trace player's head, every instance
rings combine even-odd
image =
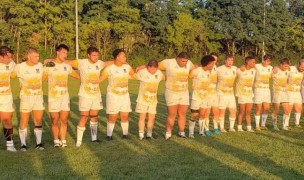
[[[158,61],[154,60],[150,60],[147,64],[146,67],[148,71],[152,74],[155,74],[158,69]]]
[[[56,58],[60,60],[61,61],[67,60],[66,59],[68,55],[69,49],[69,47],[68,46],[64,44],[61,44],[57,46],[55,50],[56,50]]]
[[[182,52],[180,53],[179,53],[176,59],[178,64],[179,64],[180,67],[185,67],[187,63],[190,59],[190,57],[187,52]]]
[[[246,66],[249,66],[250,68],[254,68],[255,66],[256,61],[254,57],[252,56],[248,56],[245,58],[245,62],[244,62]]]
[[[282,58],[284,59],[280,60],[280,69],[284,71],[289,69],[290,65],[290,60],[287,58]]]
[[[210,55],[212,55],[215,59],[215,64],[217,61],[219,56],[218,53],[214,52],[211,52]]]
[[[273,55],[269,54],[265,54],[267,55],[264,55],[263,59],[262,64],[266,65],[270,65],[272,63]]]
[[[87,49],[87,53],[89,60],[93,62],[94,63],[98,61],[99,57],[99,50],[95,47],[92,46]]]
[[[126,55],[124,50],[122,49],[115,49],[112,54],[115,61],[117,61],[123,64],[126,63],[127,59],[126,61]]]
[[[225,64],[225,66],[230,67],[232,66],[234,62],[234,58],[233,55],[229,54],[227,54],[224,62]]]
[[[203,56],[201,59],[201,63],[202,67],[203,67],[207,70],[211,70],[213,67],[216,61],[215,57],[211,55],[205,55],[207,56]]]
[[[13,51],[9,48],[6,46],[1,46],[0,49],[0,57],[4,59],[3,60],[6,62],[4,63],[9,63],[12,59]]]
[[[298,65],[298,69],[301,73],[302,72],[304,71],[304,59],[303,57],[300,61],[299,59]]]
[[[39,61],[39,54],[38,50],[32,47],[31,47],[27,49],[27,62],[31,64],[37,64]]]

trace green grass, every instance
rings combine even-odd
[[[304,179],[304,141],[303,136],[304,130],[294,128],[290,131],[275,132],[271,131],[264,131],[253,133],[230,133],[208,137],[199,137],[197,134],[195,139],[182,139],[174,136],[168,142],[164,138],[165,128],[166,108],[163,96],[164,86],[162,82],[159,91],[159,101],[158,112],[154,132],[157,139],[150,141],[146,140],[142,141],[137,139],[137,116],[134,112],[130,114],[130,140],[122,140],[120,123],[117,123],[114,132],[114,140],[110,142],[105,142],[106,124],[106,117],[104,109],[100,112],[99,137],[102,141],[101,145],[90,143],[90,135],[89,126],[87,126],[81,148],[75,148],[76,126],[78,119],[78,100],[77,95],[79,84],[78,80],[70,80],[71,114],[68,129],[68,147],[64,149],[54,149],[50,129],[50,122],[48,114],[44,114],[44,128],[43,139],[46,149],[42,151],[34,150],[35,141],[32,122],[30,122],[28,138],[29,151],[13,153],[5,151],[5,141],[1,137],[0,144],[0,165],[1,179],[35,179],[40,178],[53,179],[57,178],[64,179],[84,178],[99,179],[116,179],[120,178],[137,179],[236,179]],[[21,147],[17,131],[18,127],[18,109],[14,115],[14,140],[17,148]],[[130,90],[133,110],[135,105],[138,82],[130,81]],[[17,81],[13,80],[15,104],[19,107]],[[105,90],[106,82],[101,87],[105,106]],[[177,126],[173,134],[177,134]],[[293,125],[293,117],[290,124]],[[270,119],[267,125],[270,127]]]

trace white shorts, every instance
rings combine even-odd
[[[180,105],[189,105],[189,93],[188,91],[176,93],[166,89],[165,92],[165,96],[166,104],[167,106]]]
[[[20,99],[20,112],[22,112],[26,113],[31,112],[34,110],[45,110],[43,102],[44,104],[43,96],[41,95],[35,95],[31,96],[21,96]]]
[[[120,112],[130,112],[132,111],[131,107],[131,103],[129,93],[126,94],[121,96],[115,95],[116,94],[107,93],[106,100],[106,113],[109,114],[116,114]]]
[[[0,100],[0,112],[14,112],[14,108],[13,99],[11,96],[8,101],[4,102],[1,102]]]
[[[274,92],[273,96],[272,103],[277,103],[275,104],[280,103],[287,103],[289,102],[288,97],[288,96],[287,92],[283,92],[279,91],[281,92]]]
[[[79,97],[79,111],[85,111],[94,110],[98,110],[103,109],[103,106],[101,97],[93,98],[88,98],[80,96]]]
[[[253,102],[253,97],[247,97],[241,96],[239,97],[238,98],[238,104],[252,104]]]
[[[157,103],[154,103],[150,105],[146,105],[138,103],[137,103],[135,112],[136,111],[138,113],[143,113],[156,114]]]
[[[254,103],[257,104],[261,104],[265,102],[266,103],[271,103],[271,96],[270,89],[268,88],[263,88],[265,89],[257,88],[259,89],[254,89]]]
[[[194,110],[198,110],[202,108],[203,109],[209,109],[211,108],[210,103],[206,100],[202,101],[198,101],[193,99],[191,99],[191,102],[190,109]]]
[[[233,95],[220,95],[219,98],[219,109],[234,108],[236,108],[236,103],[235,96]]]
[[[219,98],[217,94],[213,94],[215,95],[211,95],[207,97],[208,104],[212,107],[218,107],[219,105]]]
[[[48,111],[51,112],[69,111],[70,111],[70,101],[69,94],[67,94],[59,98],[54,101],[48,102]]]
[[[300,92],[287,92],[288,96],[288,101],[290,105],[297,104],[302,104],[302,97]]]

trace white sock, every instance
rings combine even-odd
[[[205,123],[205,131],[209,131],[209,118],[206,118],[204,119]]]
[[[194,134],[194,130],[196,122],[195,120],[189,120],[189,135],[193,135]]]
[[[27,128],[23,129],[23,130],[19,128],[19,138],[20,136],[21,145],[26,145],[27,133]]]
[[[249,126],[247,126],[247,131],[251,131],[252,128],[251,125]]]
[[[147,137],[152,137],[152,131],[150,131],[148,130],[146,134]]]
[[[112,136],[113,131],[115,126],[115,123],[109,123],[108,121],[107,126],[107,136]]]
[[[83,143],[82,142],[84,131],[87,129],[85,127],[81,127],[77,126],[77,143],[79,144]]]
[[[235,121],[236,118],[231,118],[230,116],[229,121],[230,125],[230,129],[234,129]]]
[[[214,129],[218,129],[218,120],[213,119],[213,121]]]
[[[300,123],[301,113],[295,113],[295,125],[299,125]]]
[[[242,125],[238,125],[238,130],[242,130]]]
[[[268,114],[262,114],[262,119],[261,126],[264,126],[265,128],[267,119],[268,118]]]
[[[171,132],[166,132],[165,137],[165,139],[169,139],[171,136]]]
[[[199,119],[199,134],[203,134],[205,126],[205,120],[203,119]]]
[[[283,118],[283,127],[287,127],[289,124],[289,115],[285,115],[284,113]]]
[[[61,143],[66,144],[67,143],[66,140],[61,140]]]
[[[129,121],[125,122],[121,122],[121,126],[123,133],[123,135],[128,135],[129,123]]]
[[[255,119],[256,127],[259,127],[260,125],[260,115],[255,115]]]
[[[273,126],[276,127],[277,127],[277,116],[273,114],[272,116]]]
[[[222,130],[224,129],[224,118],[219,118],[219,123],[221,131]]]
[[[185,136],[185,132],[179,132],[180,137],[181,136]]]
[[[97,139],[98,126],[98,122],[94,122],[90,121],[91,135],[91,137],[92,141],[98,140]]]
[[[144,132],[139,131],[139,138],[144,138]]]
[[[34,131],[34,132],[36,139],[36,144],[41,144],[42,136],[42,129],[35,128]]]
[[[6,146],[9,147],[13,147],[14,145],[13,140],[9,141],[6,141]]]
[[[56,144],[60,144],[60,143],[59,139],[57,139],[53,141],[55,145]]]

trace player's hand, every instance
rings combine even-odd
[[[141,65],[141,66],[136,67],[135,72],[137,72],[145,68],[146,66],[145,65]]]
[[[273,66],[273,74],[274,74],[278,73],[279,67],[275,66],[274,68]]]
[[[241,65],[239,69],[242,71],[245,71],[246,70],[245,65],[242,65],[242,67]]]
[[[55,60],[53,59],[48,59],[44,60],[44,65],[45,65],[50,62],[53,62]]]

